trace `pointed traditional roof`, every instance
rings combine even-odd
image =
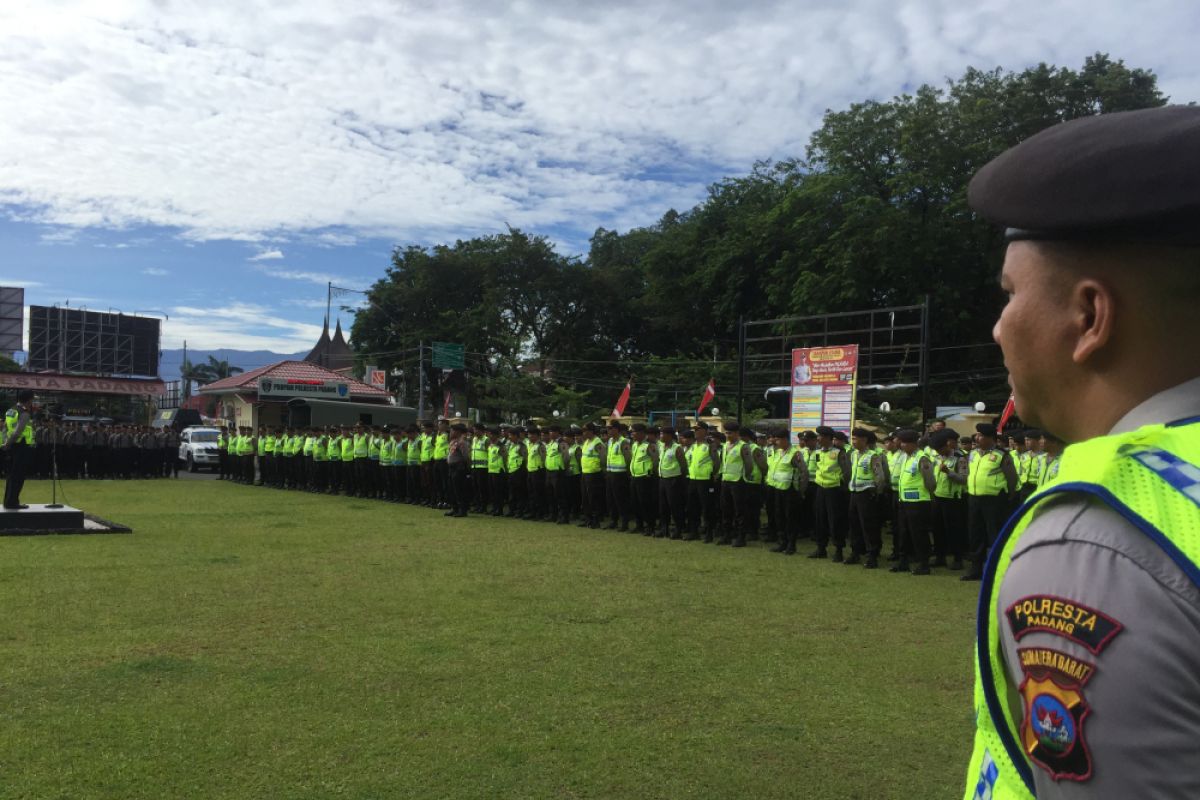
[[[322,335],[314,347],[303,360],[336,371],[346,370],[353,367],[355,359],[353,350],[346,341],[340,323],[340,318],[336,322],[336,328],[333,338],[330,337],[328,329],[328,319],[326,316],[324,324]]]

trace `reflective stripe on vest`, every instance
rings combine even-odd
[[[561,449],[561,445],[559,441],[547,442],[545,454],[544,466],[547,472],[561,472],[563,469],[563,461]]]
[[[763,476],[758,464],[756,455],[763,451],[756,443],[746,443],[751,452],[750,467],[750,472],[743,478],[746,483],[753,485],[761,484]]]
[[[968,769],[965,800],[989,796],[998,800],[1031,800],[1034,796],[1033,769],[1021,744],[1020,723],[1011,714],[1017,690],[1008,683],[1000,631],[995,616],[1000,588],[1020,537],[1048,504],[1043,501],[1061,494],[1089,496],[1109,506],[1159,546],[1196,586],[1200,586],[1200,461],[1200,422],[1184,425],[1150,425],[1128,433],[1097,438],[1069,446],[1060,457],[1059,478],[1034,494],[1009,520],[992,549],[984,570],[977,613],[975,705],[977,727],[973,753]]]
[[[384,439],[380,445],[378,451],[380,466],[392,466],[393,455],[395,448],[395,443],[389,439]]]
[[[968,479],[968,493],[977,496],[996,496],[1007,491],[1007,481],[1003,472],[1003,459],[1007,456],[1001,451],[994,449],[989,451],[972,450],[969,460]]]
[[[589,440],[585,440],[581,447],[580,461],[581,465],[581,470],[583,474],[595,474],[601,471],[600,463],[599,448],[602,442],[597,438],[593,438]]]
[[[901,474],[899,489],[899,500],[906,503],[928,502],[931,498],[919,465],[926,460],[922,453],[915,453],[912,457],[907,459]]]
[[[488,463],[488,444],[485,437],[479,436],[472,439],[471,448],[471,465],[473,469],[487,469]]]
[[[578,465],[576,456],[581,452],[581,445],[577,444],[569,445],[568,452],[568,462],[570,473],[573,475],[578,475],[582,473],[579,465]]]
[[[623,445],[625,441],[623,438],[618,438],[609,440],[606,446],[606,471],[611,472],[622,473],[627,471],[627,466],[623,450]]]
[[[645,477],[649,475],[652,470],[652,463],[649,451],[650,443],[646,441],[641,442],[634,442],[631,446],[631,462],[629,466],[631,477]]]
[[[872,466],[874,458],[874,453],[870,451],[856,452],[852,453],[852,464],[850,488],[850,492],[859,492],[874,488],[875,484],[875,475]]]
[[[423,464],[433,461],[434,445],[434,437],[429,434],[421,434],[418,438],[420,445],[420,462]]]
[[[346,436],[341,438],[340,448],[342,461],[353,461],[355,458],[355,443],[352,436]]]
[[[737,482],[742,480],[745,468],[741,450],[743,443],[739,441],[735,443],[727,443],[723,445],[722,452],[721,478],[722,482]]]
[[[5,420],[6,428],[6,441],[11,438],[16,428],[20,413],[15,407],[7,411]],[[30,446],[34,445],[34,433],[32,423],[32,417],[27,422],[21,434],[21,439],[25,445]]]
[[[934,496],[939,498],[948,499],[961,498],[963,489],[962,485],[951,481],[948,474],[942,472],[940,467],[944,466],[951,472],[955,472],[958,461],[962,456],[957,452],[951,456],[945,457],[938,455],[933,463],[936,482]]]
[[[523,465],[524,461],[524,450],[523,443],[519,441],[517,442],[510,442],[507,451],[507,460],[506,469],[509,474],[515,473],[519,471]]]
[[[786,490],[792,487],[795,477],[796,470],[793,463],[796,451],[795,447],[790,447],[785,450],[778,450],[772,453],[768,461],[768,469],[767,484],[773,488],[781,490]]]
[[[660,446],[658,470],[660,477],[664,478],[679,477],[682,473],[682,466],[679,462],[676,448],[679,446],[675,443],[668,444],[664,443]]]
[[[498,443],[492,443],[487,446],[487,469],[490,474],[501,474],[504,470],[504,462],[502,454],[502,446]]]
[[[814,479],[818,486],[828,489],[840,487],[842,480],[842,472],[839,460],[839,450],[835,446],[827,449],[822,449],[817,452],[817,465]]]
[[[438,433],[434,441],[433,459],[438,460],[445,460],[449,453],[449,436],[445,433]]]
[[[697,442],[687,449],[685,455],[688,471],[688,478],[694,480],[709,480],[712,476],[714,467],[709,444],[705,442]]]
[[[526,468],[527,472],[538,472],[542,470],[543,464],[543,458],[542,454],[538,449],[540,443],[526,442]]]

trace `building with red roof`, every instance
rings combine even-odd
[[[307,361],[288,360],[255,369],[204,385],[199,390],[200,395],[218,398],[218,416],[235,426],[276,426],[317,424],[308,413],[301,414],[298,422],[296,411],[318,405],[342,410],[340,417],[356,421],[370,416],[392,423],[390,410],[400,411],[389,392],[354,379],[345,374]]]

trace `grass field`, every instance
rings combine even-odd
[[[970,688],[974,585],[960,584],[955,573],[918,578],[775,555],[754,546],[741,550],[484,517],[450,520],[431,510],[202,481],[66,483],[71,503],[135,529],[134,535],[0,538],[0,798],[24,798],[940,798],[961,796],[972,731]],[[30,483],[24,501],[48,502],[48,485]]]

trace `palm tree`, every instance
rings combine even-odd
[[[185,358],[182,363],[180,369],[182,384],[182,396],[184,400],[190,398],[191,392],[191,385],[193,381],[199,384],[210,382],[204,379],[208,376],[205,371],[205,365],[196,365],[189,359]]]

